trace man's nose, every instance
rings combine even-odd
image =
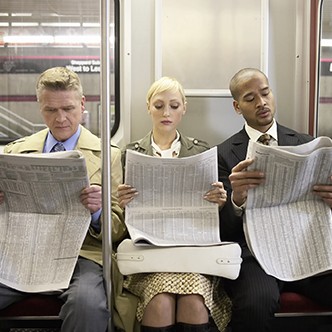
[[[63,110],[58,110],[57,113],[56,117],[56,121],[61,122],[63,122],[66,118],[66,112],[62,111]]]
[[[262,96],[258,96],[257,99],[257,105],[261,107],[266,105],[266,102],[264,97]]]

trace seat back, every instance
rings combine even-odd
[[[312,300],[303,295],[293,292],[283,292],[280,296],[280,307],[279,311],[274,315],[277,317],[282,317],[303,316],[307,316],[311,315],[318,316],[332,316],[332,308],[327,307],[320,305],[316,303]]]
[[[321,332],[328,332],[332,331],[332,309],[318,304],[303,295],[293,292],[282,292],[280,298],[280,309],[275,315],[275,320],[271,332],[310,332],[314,331]]]
[[[63,302],[57,298],[57,296],[50,295],[32,294],[20,301],[15,303],[0,311],[0,331],[6,331],[12,328],[18,328],[22,327],[29,328],[60,328],[62,322],[59,317],[59,313]]]

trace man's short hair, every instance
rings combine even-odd
[[[65,67],[55,67],[48,69],[41,74],[38,79],[36,85],[36,90],[37,100],[39,101],[40,96],[42,91],[46,89],[47,90],[59,91],[60,90],[70,90],[77,91],[80,97],[84,96],[83,95],[83,90],[81,82],[77,74],[71,70]]]

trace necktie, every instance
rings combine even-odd
[[[257,141],[258,142],[264,145],[269,145],[271,140],[271,136],[268,134],[262,134]]]
[[[57,142],[50,151],[51,152],[53,152],[66,151],[66,150],[64,146],[61,142]]]

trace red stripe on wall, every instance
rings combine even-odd
[[[10,96],[6,95],[0,95],[0,102],[35,102],[37,101],[36,96],[32,95],[14,95]],[[100,102],[100,96],[98,95],[85,95],[87,103],[88,102]]]

